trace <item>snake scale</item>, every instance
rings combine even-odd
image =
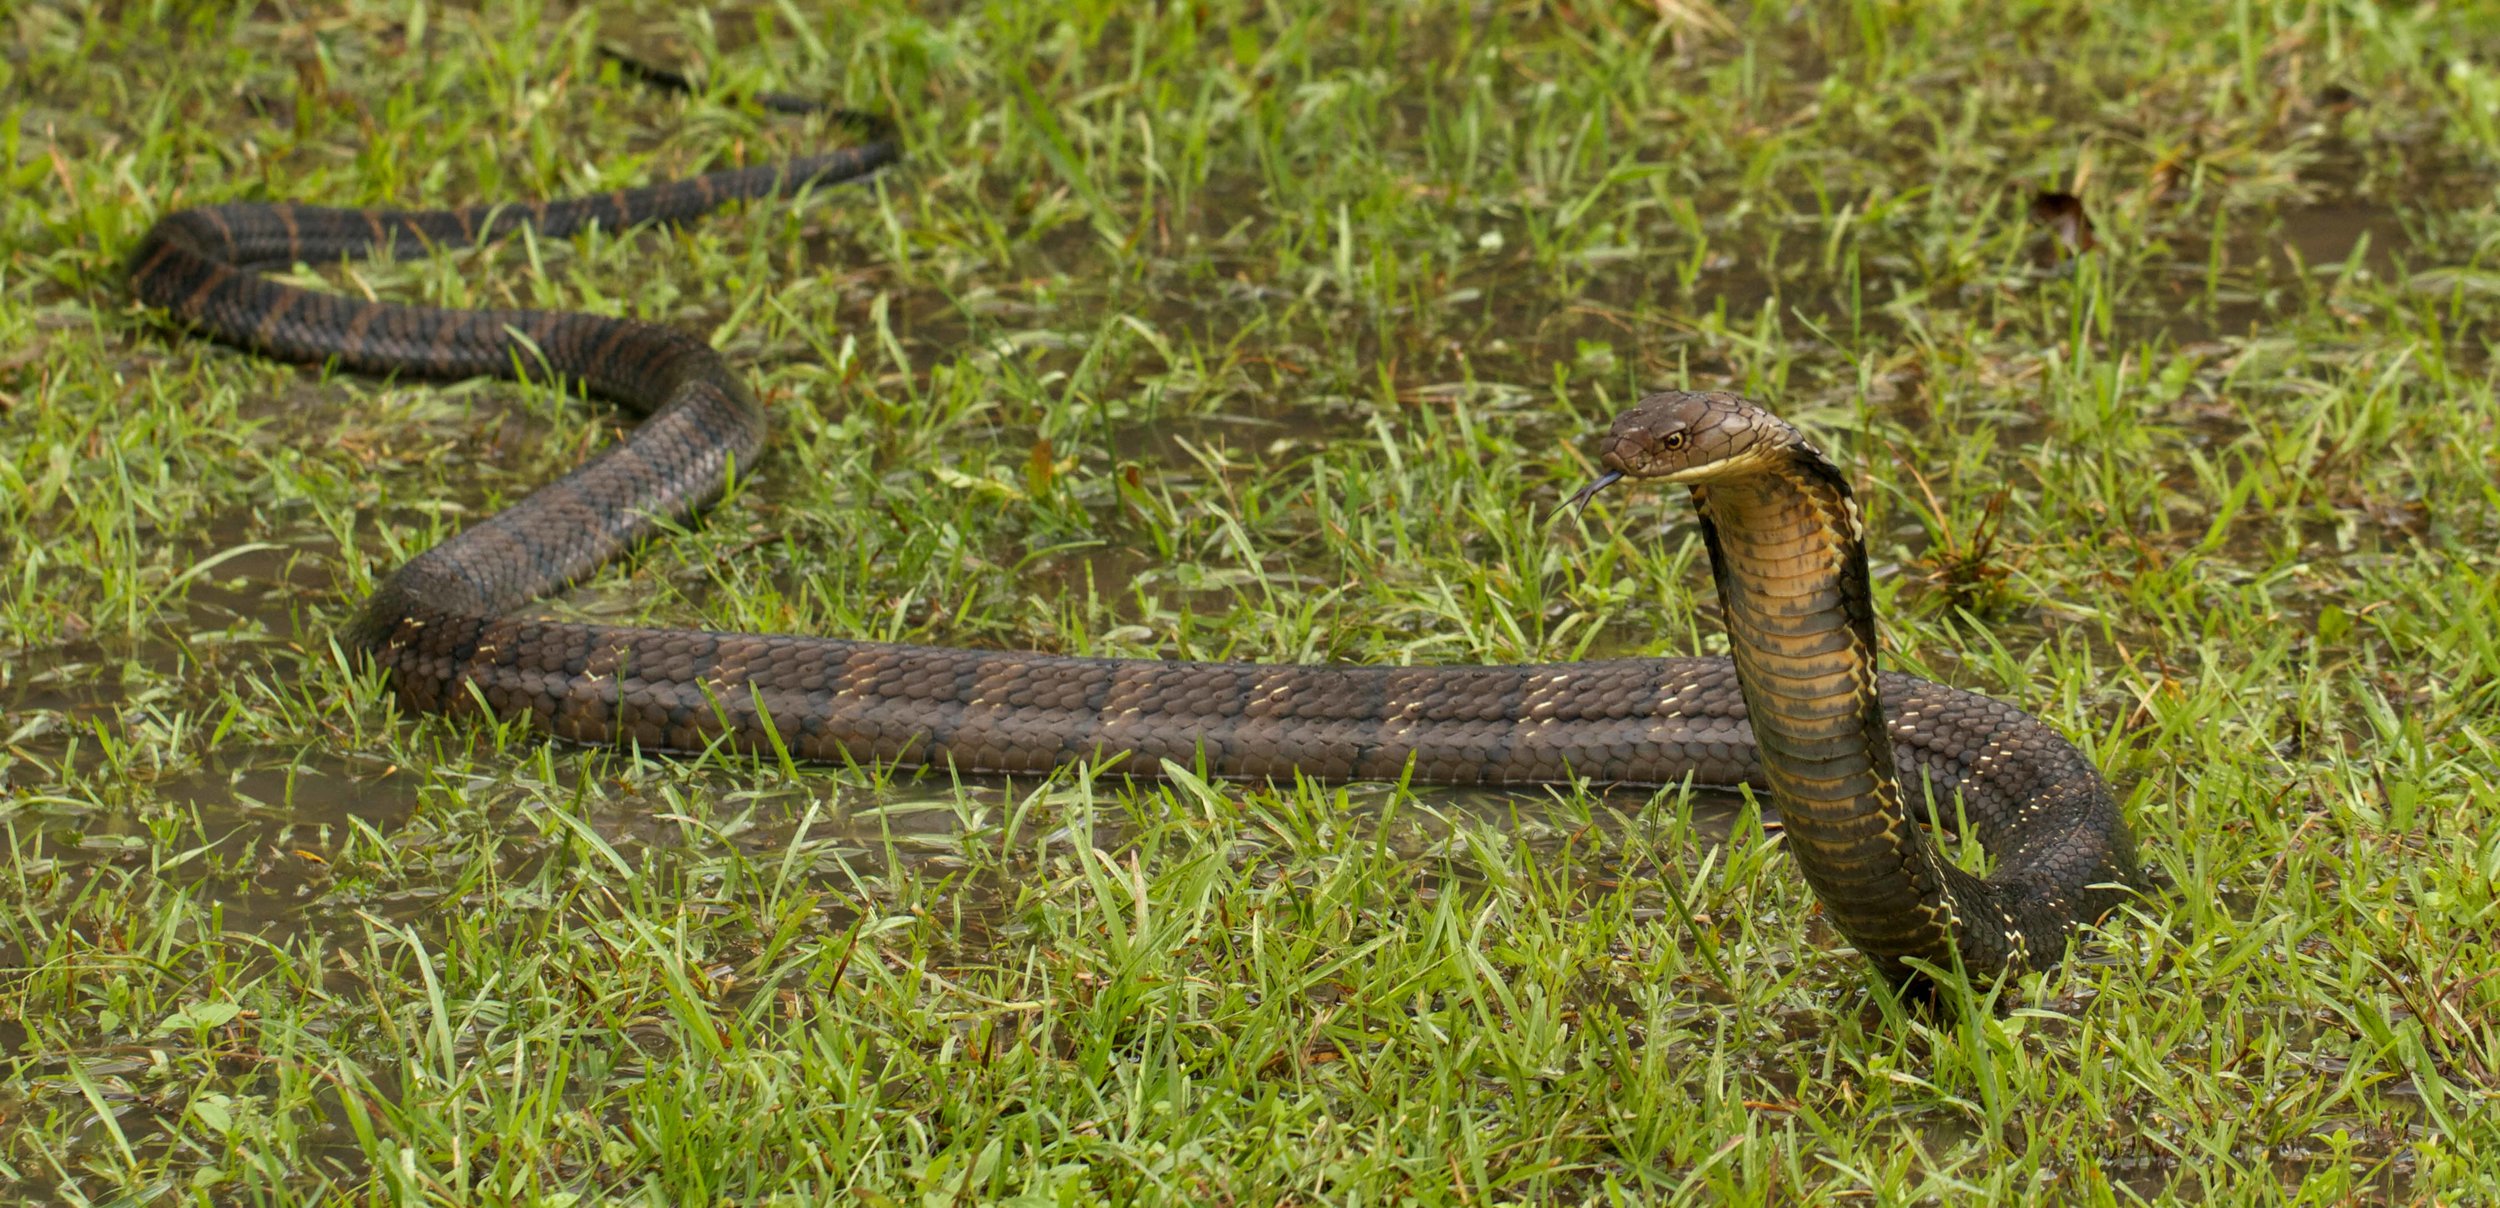
[[[1508,785],[1563,781],[1754,784],[1778,803],[1791,847],[1834,924],[1891,981],[1915,979],[1918,961],[1990,976],[2056,957],[2073,927],[2099,918],[2143,884],[2133,841],[2097,768],[2058,733],[2012,705],[1904,675],[1878,672],[1865,553],[1847,481],[1794,429],[1734,395],[1656,395],[1617,421],[1605,454],[1612,473],[1694,484],[1737,657],[1634,659],[1520,666],[1267,665],[1094,659],[832,639],[564,623],[521,615],[524,604],[568,585],[711,501],[763,447],[766,417],[738,376],[704,340],[654,323],[561,311],[440,309],[363,301],[274,282],[256,268],[481,243],[530,225],[540,238],[690,219],[721,204],[861,178],[899,158],[890,127],[847,150],[557,202],[413,212],[237,202],[172,212],[148,230],[129,261],[132,292],[196,333],[272,357],[380,374],[568,379],[644,417],[625,439],[516,503],[419,555],[387,578],[345,631],[346,645],[379,667],[407,706],[455,715],[482,705],[564,739],[680,752],[726,746],[820,760],[881,761],[1013,774],[1120,756],[1122,770],[1152,776],[1166,759],[1233,779],[1290,776]],[[1919,817],[1962,818],[1995,862],[1984,880],[1943,860]]]

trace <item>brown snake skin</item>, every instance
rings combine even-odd
[[[477,243],[532,225],[540,237],[690,218],[722,204],[862,177],[898,158],[889,135],[828,155],[559,202],[408,212],[249,203],[181,210],[155,223],[129,261],[134,294],[204,336],[270,356],[381,374],[567,378],[646,417],[621,444],[400,567],[364,606],[344,635],[414,708],[457,715],[484,704],[564,739],[684,752],[725,745],[818,760],[901,762],[1010,774],[1119,757],[1121,770],[1152,777],[1166,760],[1235,779],[1289,775],[1496,785],[1567,781],[1750,784],[1773,794],[1800,862],[1837,927],[1893,981],[1913,976],[1913,959],[1987,976],[2058,956],[2074,926],[2097,919],[2141,883],[2133,842],[2097,769],[2058,734],[2012,705],[1874,668],[1873,616],[1847,483],[1792,429],[1733,396],[1660,395],[1617,423],[1608,462],[1637,476],[1675,477],[1658,459],[1669,413],[1789,443],[1747,445],[1754,473],[1697,486],[1739,659],[1669,658],[1523,666],[1290,666],[1089,659],[817,638],[581,625],[513,615],[718,497],[731,466],[751,464],[764,442],[765,417],[737,375],[703,340],[652,323],[557,311],[459,311],[366,302],[271,282],[254,268]],[[1968,824],[1996,863],[1984,881],[1940,861],[1921,824],[1928,796]]]

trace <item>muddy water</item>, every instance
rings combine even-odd
[[[2218,249],[2209,236],[2179,244],[2181,255],[2165,264],[2171,308],[2157,317],[2135,317],[2121,327],[2120,338],[2164,336],[2173,346],[2184,347],[2230,337],[2246,337],[2308,304],[2307,291],[2329,291],[2347,275],[2384,282],[2403,279],[2406,250],[2414,243],[2396,212],[2384,205],[2343,202],[2288,207],[2269,220],[2229,230]]]
[[[0,731],[14,755],[7,786],[60,816],[35,849],[43,860],[128,863],[152,840],[149,817],[182,816],[215,839],[208,854],[239,873],[215,873],[239,928],[300,926],[325,880],[322,836],[357,822],[387,835],[423,808],[414,774],[323,750],[228,747],[198,766],[148,771],[144,809],[68,804],[60,785],[93,776],[106,760],[95,734],[148,704],[124,691],[125,683],[171,684],[177,693],[209,696],[220,677],[242,672],[284,677],[290,660],[272,655],[320,638],[346,609],[329,540],[299,526],[276,534],[243,519],[210,527],[198,554],[229,554],[213,573],[190,585],[164,637],[113,650],[85,644],[25,653],[0,672]],[[1459,318],[1466,335],[1410,361],[1404,403],[1432,407],[1460,399],[1535,426],[1555,360],[1587,365],[1594,345],[1633,350],[1646,328],[1623,317],[1654,306],[1665,287],[1659,263],[1599,261],[1567,300],[1520,266],[1484,266],[1457,280],[1441,322]],[[2384,208],[2344,202],[2296,208],[2198,255],[2181,255],[2177,272],[2220,282],[2211,307],[2163,320],[2171,340],[2209,340],[2262,321],[2366,247],[2357,269],[2382,276],[2401,272],[2406,233]],[[1289,456],[1364,432],[1364,409],[1296,394],[1290,354],[1277,354],[1279,382],[1212,410],[1182,410],[1112,427],[1097,452],[1106,462],[1191,471],[1193,449],[1222,446],[1246,457]],[[953,795],[909,788],[782,803],[739,839],[761,851],[789,841],[804,818],[846,878],[888,859],[908,865],[944,860],[955,839]],[[896,333],[921,364],[930,363],[1007,320],[1045,331],[1055,315],[994,305],[984,314],[932,293],[910,291],[894,311]],[[1258,289],[1229,283],[1204,291],[1162,290],[1140,316],[1163,332],[1217,342],[1247,325],[1277,323]],[[1783,281],[1778,273],[1728,262],[1704,271],[1694,292],[1736,312],[1768,302],[1811,310],[1835,305],[1830,283]],[[1142,552],[1114,544],[1056,553],[1035,566],[1037,592],[1100,588],[1107,597],[1155,567]],[[1089,232],[1041,242],[1003,280],[1085,280],[1106,258]],[[1453,818],[1477,817],[1512,825],[1542,809],[1534,795],[1431,792],[1424,799]],[[1208,190],[1196,227],[1216,238],[1256,205],[1257,189],[1242,183]],[[1319,347],[1340,336],[1317,311],[1261,333],[1267,348]],[[618,843],[677,843],[674,829],[648,826],[630,799],[602,812]],[[526,448],[544,425],[517,411],[486,424],[493,446],[473,455],[491,464],[500,448]],[[1040,345],[1033,372],[1070,371],[1084,356],[1082,339]],[[1699,805],[1705,831],[1725,832],[1738,807],[1723,797]],[[1089,313],[1110,301],[1063,288],[1056,309]],[[1010,785],[975,781],[966,789],[975,802],[1011,792]],[[319,400],[288,398],[278,413],[301,416]],[[1104,384],[1113,393],[1145,387],[1143,378]],[[1034,436],[1008,429],[1000,437],[1012,445]]]
[[[1149,236],[1165,255],[1196,244],[1194,271],[1167,271],[1144,301],[1087,286],[1119,272],[1083,223],[1055,229],[990,273],[997,292],[968,300],[929,287],[894,290],[894,330],[922,373],[980,343],[1008,341],[1036,374],[1077,373],[1103,312],[1125,306],[1173,338],[1219,345],[1255,326],[1261,356],[1254,381],[1080,437],[1091,471],[1132,464],[1176,482],[1204,474],[1193,453],[1209,447],[1268,463],[1366,434],[1374,415],[1396,428],[1411,410],[1467,406],[1535,438],[1570,439],[1573,421],[1550,410],[1557,366],[1578,385],[1718,384],[1734,368],[1689,331],[1696,314],[1805,316],[1836,332],[1849,308],[1844,284],[1805,264],[1815,239],[1792,240],[1784,263],[1760,263],[1719,249],[1753,246],[1746,231],[1713,231],[1714,250],[1688,288],[1677,279],[1672,248],[1601,249],[1560,273],[1530,265],[1514,225],[1508,253],[1472,258],[1453,272],[1441,297],[1360,317],[1289,305],[1297,294],[1223,234],[1264,212],[1255,178],[1212,181],[1194,209]],[[493,828],[512,880],[550,847],[527,808],[530,749],[476,761],[510,776],[471,784],[429,779],[345,735],[302,745],[227,740],[183,763],[116,769],[109,736],[184,711],[213,723],[220,686],[241,675],[290,682],[352,605],[328,536],[283,514],[214,523],[185,558],[240,551],[182,591],[160,630],[135,641],[0,652],[0,784],[31,875],[162,877],[221,905],[226,929],[273,938],[356,935],[372,917],[424,931],[440,926],[454,874],[428,864],[393,877],[343,875],[364,833],[422,850],[458,827]],[[965,950],[977,960],[1015,887],[987,876],[961,880],[967,841],[1032,852],[1079,840],[1067,813],[1045,809],[1012,833],[976,832],[968,819],[1007,817],[1031,785],[930,776],[869,789],[811,773],[795,786],[752,767],[650,770],[617,758],[559,749],[552,763],[599,839],[624,854],[703,852],[723,843],[756,860],[794,854],[808,879],[841,900],[900,875],[955,879]],[[2376,204],[2326,201],[2232,227],[2216,249],[2202,231],[2174,235],[2154,288],[2166,304],[2123,308],[2116,342],[2228,348],[2330,288],[2366,238],[2359,269],[2385,281],[2410,269],[2407,232]],[[1349,796],[1355,824],[1409,857],[1451,850],[1463,825],[1499,830],[1549,854],[1579,841],[1575,813],[1542,794],[1429,790],[1392,812],[1388,789],[1359,785]],[[520,480],[507,461],[542,462],[543,420],[490,401],[452,449],[494,480],[456,489],[452,503],[469,509]],[[1035,562],[1031,590],[1046,598],[1099,588],[1119,618],[1120,587],[1160,570],[1153,556],[1114,537]],[[2144,1196],[2200,1194],[2199,1172],[2181,1167],[2163,1121],[2143,1120],[2144,1144],[2102,1169]],[[2379,1088],[2380,1113],[2348,1121],[2361,1151],[2401,1153],[2420,1113],[2403,1085]],[[848,275],[846,314],[859,318],[881,279],[873,250],[825,241],[805,261],[827,275]],[[2341,1157],[2290,1146],[2233,1156],[2292,1181]],[[1693,839],[1720,843],[1741,821],[1742,802],[1708,796],[1691,806]],[[1903,1123],[1939,1152],[1973,1139],[1962,1116],[1942,1112]],[[2018,650],[2048,638],[2037,617],[1991,618],[1994,637]],[[1143,368],[1099,383],[1110,396],[1182,388]],[[724,47],[752,41],[757,6],[736,6],[718,19]],[[145,1056],[107,1052],[84,1064],[88,1077],[111,1080],[143,1068]],[[1995,464],[2019,474],[2014,449],[2039,431],[2012,414]],[[2217,446],[2244,434],[2230,416],[2195,420],[2194,437]],[[1010,416],[982,438],[1019,450],[1040,437]],[[329,390],[309,385],[272,415],[316,416]],[[2053,268],[1990,286],[2018,294],[2061,287]],[[279,439],[333,438],[320,419],[281,419]],[[1622,630],[1600,641],[1600,654],[1652,646],[1657,635]],[[727,318],[720,304],[692,298],[680,317],[694,328]],[[1349,345],[1357,362],[1389,366],[1387,392],[1343,368]],[[334,1159],[348,1169],[365,1159],[340,1117]],[[27,1028],[0,1019],[0,1052],[26,1052]],[[2389,1168],[2365,1190],[2405,1198],[2405,1171]],[[1843,355],[1806,346],[1798,358],[1836,376]],[[57,1102],[78,1103],[79,1087],[39,1076],[40,1091]],[[2260,534],[2247,528],[2222,555],[2258,559]],[[1641,817],[1647,793],[1607,797],[1612,812]],[[739,825],[702,829],[673,816],[689,807]],[[1869,312],[1865,343],[1895,335],[1893,318]],[[733,342],[732,356],[806,358],[803,349],[751,349]],[[1885,411],[1901,423],[1922,419],[1913,391]],[[1017,282],[1055,281],[1047,305],[1017,294]],[[1127,835],[1107,816],[1086,837],[1113,846]],[[1767,1022],[1796,1038],[1821,1025],[1803,1016]],[[764,506],[788,503],[792,488],[766,475]],[[372,527],[413,528],[415,513],[364,518]],[[1885,281],[1878,265],[1863,285],[1870,298],[1903,282]],[[122,1126],[144,1145],[152,1127],[136,1112]],[[171,340],[154,354],[178,362],[197,350]],[[2301,536],[2324,549],[2337,536],[2312,522]],[[1391,103],[1418,129],[1426,117],[1403,97]],[[1610,810],[1595,810],[1595,826],[1616,842]],[[378,1091],[397,1095],[391,1071],[375,1069]],[[1902,543],[1913,560],[1928,552],[1917,534]]]
[[[1220,447],[1249,460],[1288,457],[1366,434],[1375,414],[1396,427],[1407,408],[1468,407],[1528,433],[1561,439],[1568,420],[1550,413],[1555,370],[1632,389],[1685,376],[1707,385],[1728,363],[1689,347],[1693,315],[1805,314],[1833,328],[1848,309],[1842,283],[1798,263],[1763,263],[1719,250],[1682,283],[1673,248],[1602,249],[1559,272],[1532,264],[1515,229],[1507,253],[1468,258],[1437,298],[1361,317],[1305,306],[1226,234],[1265,217],[1259,180],[1237,176],[1208,183],[1193,210],[1155,238],[1197,260],[1164,268],[1144,299],[1085,284],[1119,279],[1119,267],[1087,226],[1073,222],[1031,241],[989,275],[995,291],[968,299],[929,287],[893,291],[892,330],[921,372],[974,346],[1009,346],[1033,375],[1078,373],[1104,314],[1126,309],[1176,342],[1217,347],[1255,329],[1260,373],[1246,385],[1189,384],[1198,400],[1086,435],[1095,471],[1134,463],[1155,474],[1196,475],[1195,450]],[[440,907],[440,884],[342,888],[334,871],[346,835],[359,828],[390,837],[430,824],[429,810],[477,809],[513,835],[534,825],[497,807],[492,787],[456,806],[413,771],[326,745],[297,748],[226,744],[191,766],[142,770],[124,792],[97,791],[106,733],[149,705],[127,686],[204,701],[226,675],[287,678],[347,610],[334,546],[306,526],[213,525],[198,553],[241,550],[188,590],[163,636],[112,649],[88,645],[25,653],[0,670],[0,736],[8,739],[7,789],[46,824],[22,854],[67,868],[143,867],[170,817],[208,841],[195,867],[171,870],[225,903],[228,928],[271,935],[350,928],[358,912],[414,922]],[[808,785],[759,793],[734,774],[702,773],[675,787],[720,811],[752,810],[729,841],[751,857],[800,851],[817,883],[842,892],[901,873],[958,871],[968,813],[1004,814],[1029,787],[974,777],[960,789],[935,776],[878,789]],[[2333,202],[2292,208],[2226,233],[2221,248],[2183,237],[2164,272],[2179,305],[2129,320],[2173,347],[2230,340],[2302,306],[2305,289],[2330,288],[2348,260],[2382,280],[2403,271],[2408,234],[2383,206]],[[1427,790],[1388,837],[1400,852],[1430,852],[1465,821],[1517,832],[1533,849],[1556,850],[1570,838],[1543,794]],[[681,802],[632,777],[593,784],[591,823],[618,850],[684,848],[689,832],[666,815]],[[1033,566],[1033,591],[1046,595],[1098,588],[1108,600],[1157,568],[1147,552],[1113,542],[1053,554]],[[806,251],[810,266],[840,277],[845,314],[861,319],[880,282],[873,250],[826,239]],[[487,401],[486,444],[466,453],[489,467],[543,435],[543,421]],[[1333,379],[1351,341],[1356,363],[1393,363],[1394,409]],[[1699,839],[1723,840],[1745,808],[1731,797],[1703,797],[1691,809]],[[1128,373],[1095,384],[1104,396],[1130,398],[1170,384],[1146,357]],[[1030,835],[983,836],[985,842],[1044,845],[1066,819],[1045,813]],[[1389,812],[1386,789],[1354,792],[1355,811],[1371,826]],[[956,891],[972,906],[1012,897],[1012,887],[973,881]],[[1040,438],[1010,417],[985,437],[1019,449]],[[2043,639],[2037,623],[2016,617],[1998,635],[2016,645]],[[282,420],[284,438],[322,438],[319,420]],[[319,398],[288,398],[274,415],[318,414]],[[1870,312],[1866,338],[1880,343],[1894,320]],[[1606,804],[1637,814],[1647,794],[1623,794]],[[754,352],[764,362],[813,355],[787,347]],[[1619,633],[1607,647],[1644,647],[1652,635]],[[779,506],[789,489],[766,478],[762,502]],[[2015,288],[2054,288],[2053,272],[2015,282]],[[694,302],[688,324],[727,317]],[[1814,240],[1791,240],[1790,259],[1812,257]],[[1742,232],[1713,232],[1714,245],[1743,246]]]
[[[351,938],[374,916],[431,930],[448,884],[415,880],[342,888],[336,875],[341,853],[357,833],[390,837],[447,824],[420,815],[483,811],[509,832],[528,834],[536,825],[500,804],[527,795],[519,786],[461,788],[335,744],[272,746],[226,742],[171,767],[117,762],[111,741],[145,720],[150,704],[213,700],[227,676],[292,679],[351,604],[339,598],[335,544],[303,525],[272,527],[250,516],[212,523],[194,561],[217,558],[214,571],[194,579],[157,637],[115,647],[82,641],[0,662],[0,773],[17,817],[31,822],[16,852],[21,866],[63,876],[112,870],[146,875],[173,847],[187,854],[155,874],[182,881],[223,909],[223,924],[234,933]],[[596,803],[586,812],[604,841],[622,853],[682,847],[690,838],[673,814],[691,797],[722,813],[750,811],[731,841],[749,857],[803,853],[812,878],[839,897],[897,874],[951,875],[961,869],[962,817],[1007,812],[1034,787],[1002,778],[925,776],[878,788],[834,786],[827,780],[759,792],[735,772],[704,771],[664,792],[644,776],[606,777],[565,757],[557,763]],[[1468,821],[1513,830],[1532,849],[1559,850],[1573,832],[1537,822],[1547,807],[1538,794],[1424,788],[1388,842],[1410,855],[1445,846]],[[1066,587],[1085,581],[1115,586],[1154,569],[1150,560],[1119,546],[1046,559],[1040,577]],[[1690,806],[1692,829],[1709,842],[1724,838],[1745,807],[1739,798],[1701,793]],[[1144,454],[1199,427],[1184,422],[1146,425],[1123,440]],[[1359,821],[1390,813],[1391,790],[1358,787],[1349,799]],[[1044,810],[1033,834],[986,836],[984,842],[1024,848],[1066,824]],[[1012,898],[1012,887],[972,882],[955,891],[969,905]],[[1210,419],[1205,426],[1272,437],[1281,420]],[[1638,814],[1653,793],[1624,791],[1607,802],[1623,814]],[[1118,823],[1088,831],[1096,844],[1121,841]],[[527,861],[540,844],[506,843],[512,860]]]

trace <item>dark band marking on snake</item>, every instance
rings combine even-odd
[[[1798,862],[1834,924],[1889,980],[1906,980],[1920,961],[1988,976],[2058,956],[2072,928],[2098,919],[2143,884],[2133,840],[2099,771],[2061,735],[2011,704],[1877,669],[1872,602],[1858,512],[1845,479],[1796,429],[1731,394],[1659,394],[1619,418],[1605,445],[1610,473],[1692,484],[1736,657],[1635,659],[1520,666],[1267,665],[1096,659],[773,635],[585,625],[512,615],[701,508],[763,449],[766,417],[739,377],[703,340],[657,324],[562,311],[460,311],[368,302],[272,282],[255,268],[491,241],[526,225],[559,239],[591,224],[681,223],[721,204],[861,178],[899,157],[890,129],[844,151],[580,199],[444,211],[355,210],[253,202],[183,210],[157,221],[130,257],[133,293],[208,338],[293,362],[332,362],[364,374],[561,377],[645,417],[620,444],[415,558],[386,579],[345,630],[345,645],[380,668],[408,707],[458,716],[483,705],[559,738],[679,752],[726,746],[770,756],[766,716],[791,755],[813,760],[912,763],[1015,774],[1120,756],[1122,771],[1151,777],[1166,760],[1233,779],[1290,776],[1464,784],[1591,782],[1751,784],[1775,800]],[[1943,861],[1921,822],[1931,800],[1967,823],[1996,865],[1984,880]]]

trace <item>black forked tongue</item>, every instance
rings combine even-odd
[[[1594,497],[1605,488],[1626,477],[1625,472],[1618,470],[1610,470],[1597,479],[1583,487],[1568,500],[1565,506],[1576,510],[1585,508]]]

